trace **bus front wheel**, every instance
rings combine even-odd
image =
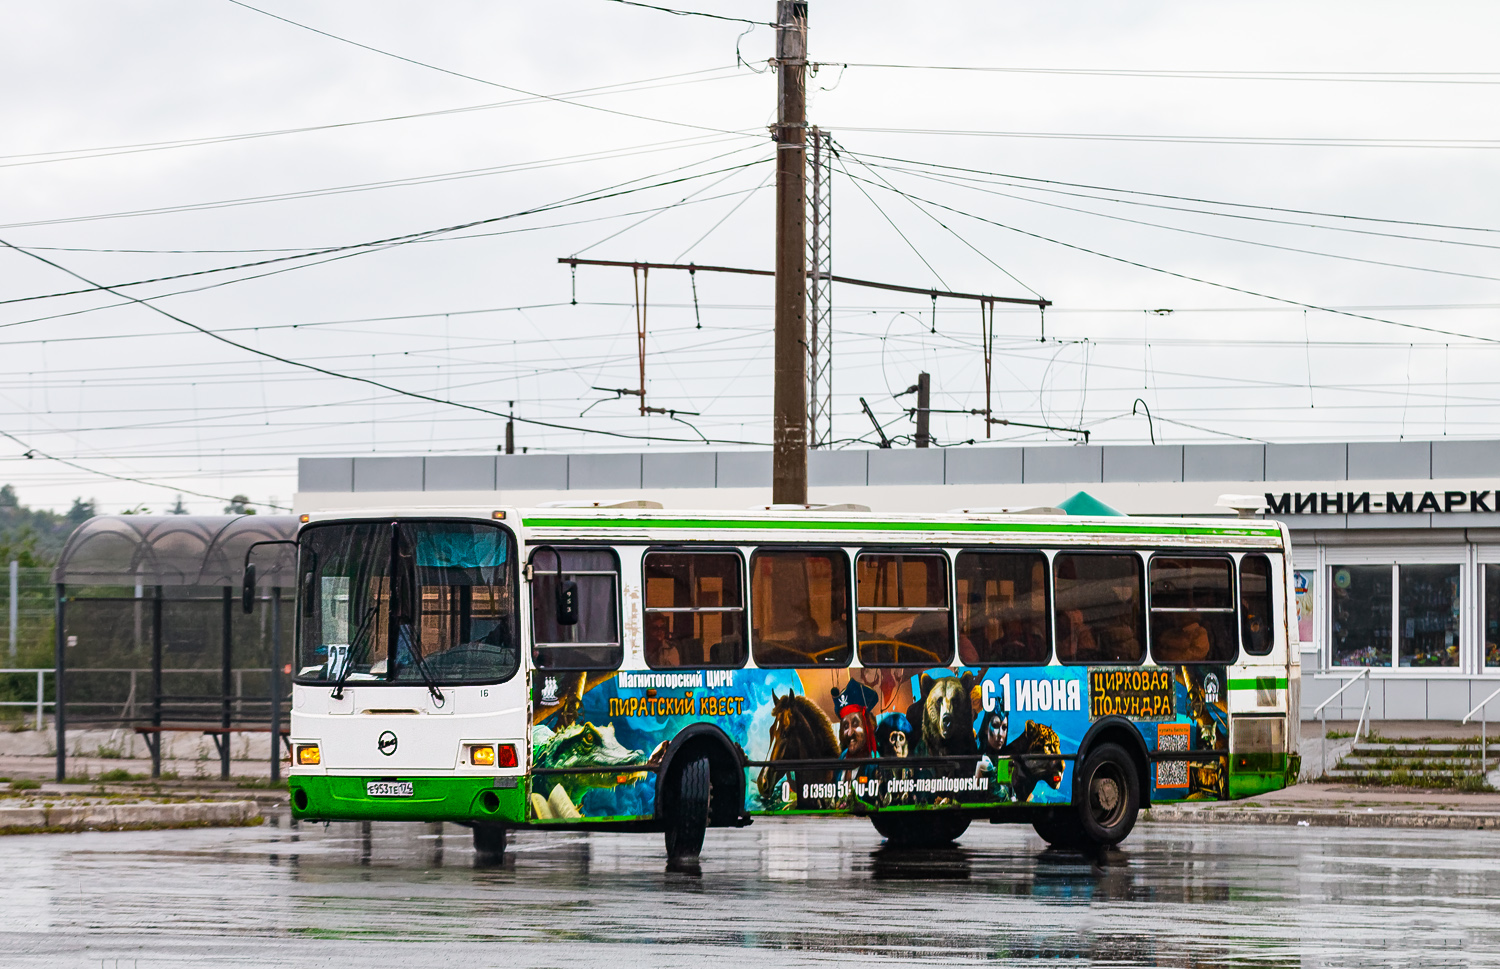
[[[676,787],[666,813],[665,844],[669,865],[695,865],[700,857],[708,820],[711,795],[711,776],[710,763],[707,757],[698,757],[683,765],[676,775]]]

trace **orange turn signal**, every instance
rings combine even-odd
[[[319,765],[321,761],[320,749],[318,745],[301,745],[297,747],[297,764],[304,766],[312,766]]]
[[[495,748],[491,745],[475,745],[469,747],[471,764],[478,766],[493,766],[495,762]]]

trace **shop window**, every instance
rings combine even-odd
[[[1145,655],[1143,572],[1140,556],[1126,553],[1078,553],[1057,555],[1054,560],[1054,587],[1058,659],[1065,663],[1140,663]]]
[[[1238,653],[1231,560],[1220,557],[1156,557],[1150,563],[1151,605],[1151,652],[1154,661],[1161,664],[1200,663],[1232,664]]]
[[[1393,568],[1388,565],[1330,566],[1331,585],[1330,596],[1331,631],[1330,642],[1331,662],[1332,666],[1391,666]]]
[[[1399,583],[1399,665],[1405,667],[1457,667],[1459,662],[1460,622],[1460,566],[1455,564],[1398,565]]]
[[[847,667],[852,657],[848,618],[848,561],[842,550],[759,550],[751,558],[752,656],[760,667]]]
[[[958,553],[955,564],[955,581],[959,623],[958,649],[961,662],[968,666],[991,665],[1046,665],[1052,655],[1046,598],[1046,557],[1040,553],[1001,553],[966,551]]]
[[[1273,611],[1273,570],[1269,560],[1265,555],[1251,554],[1243,557],[1240,564],[1240,607],[1242,647],[1247,654],[1261,656],[1270,654],[1274,646],[1275,626]]]
[[[1483,627],[1484,635],[1484,665],[1488,668],[1500,668],[1500,564],[1486,564],[1482,566],[1484,607]]]
[[[1315,643],[1315,584],[1316,570],[1293,570],[1299,642],[1305,645]]]
[[[949,605],[947,558],[941,554],[881,553],[860,553],[856,565],[856,585],[858,600],[857,631],[860,662],[865,665],[948,666],[952,657],[951,609]]]
[[[733,552],[693,551],[655,551],[645,554],[643,566],[645,628],[644,647],[647,664],[653,668],[735,668],[745,665],[745,651],[742,569],[740,556]]]
[[[614,669],[619,666],[622,652],[619,631],[619,561],[612,549],[544,546],[533,551],[530,560],[533,569],[532,602],[535,665],[542,669]],[[572,592],[573,616],[564,615],[559,591]]]

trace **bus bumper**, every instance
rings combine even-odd
[[[500,779],[516,785],[507,788],[497,787],[495,777],[382,777],[318,775],[290,777],[289,786],[292,815],[299,820],[330,821],[360,821],[485,822],[514,825],[525,821],[526,791],[520,778],[510,777]],[[410,797],[368,796],[368,781],[410,781],[414,792]]]

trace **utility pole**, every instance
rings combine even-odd
[[[777,0],[777,26],[778,116],[773,135],[777,148],[774,387],[772,503],[779,504],[806,504],[808,472],[807,287],[806,192],[805,188],[807,27],[808,3],[803,0]]]
[[[915,448],[926,448],[930,447],[931,438],[930,433],[930,375],[924,372],[919,374],[917,388],[916,423]]]
[[[511,456],[515,451],[514,425],[513,412],[514,401],[510,401],[509,404],[511,410],[505,426],[505,432],[504,453]]]

